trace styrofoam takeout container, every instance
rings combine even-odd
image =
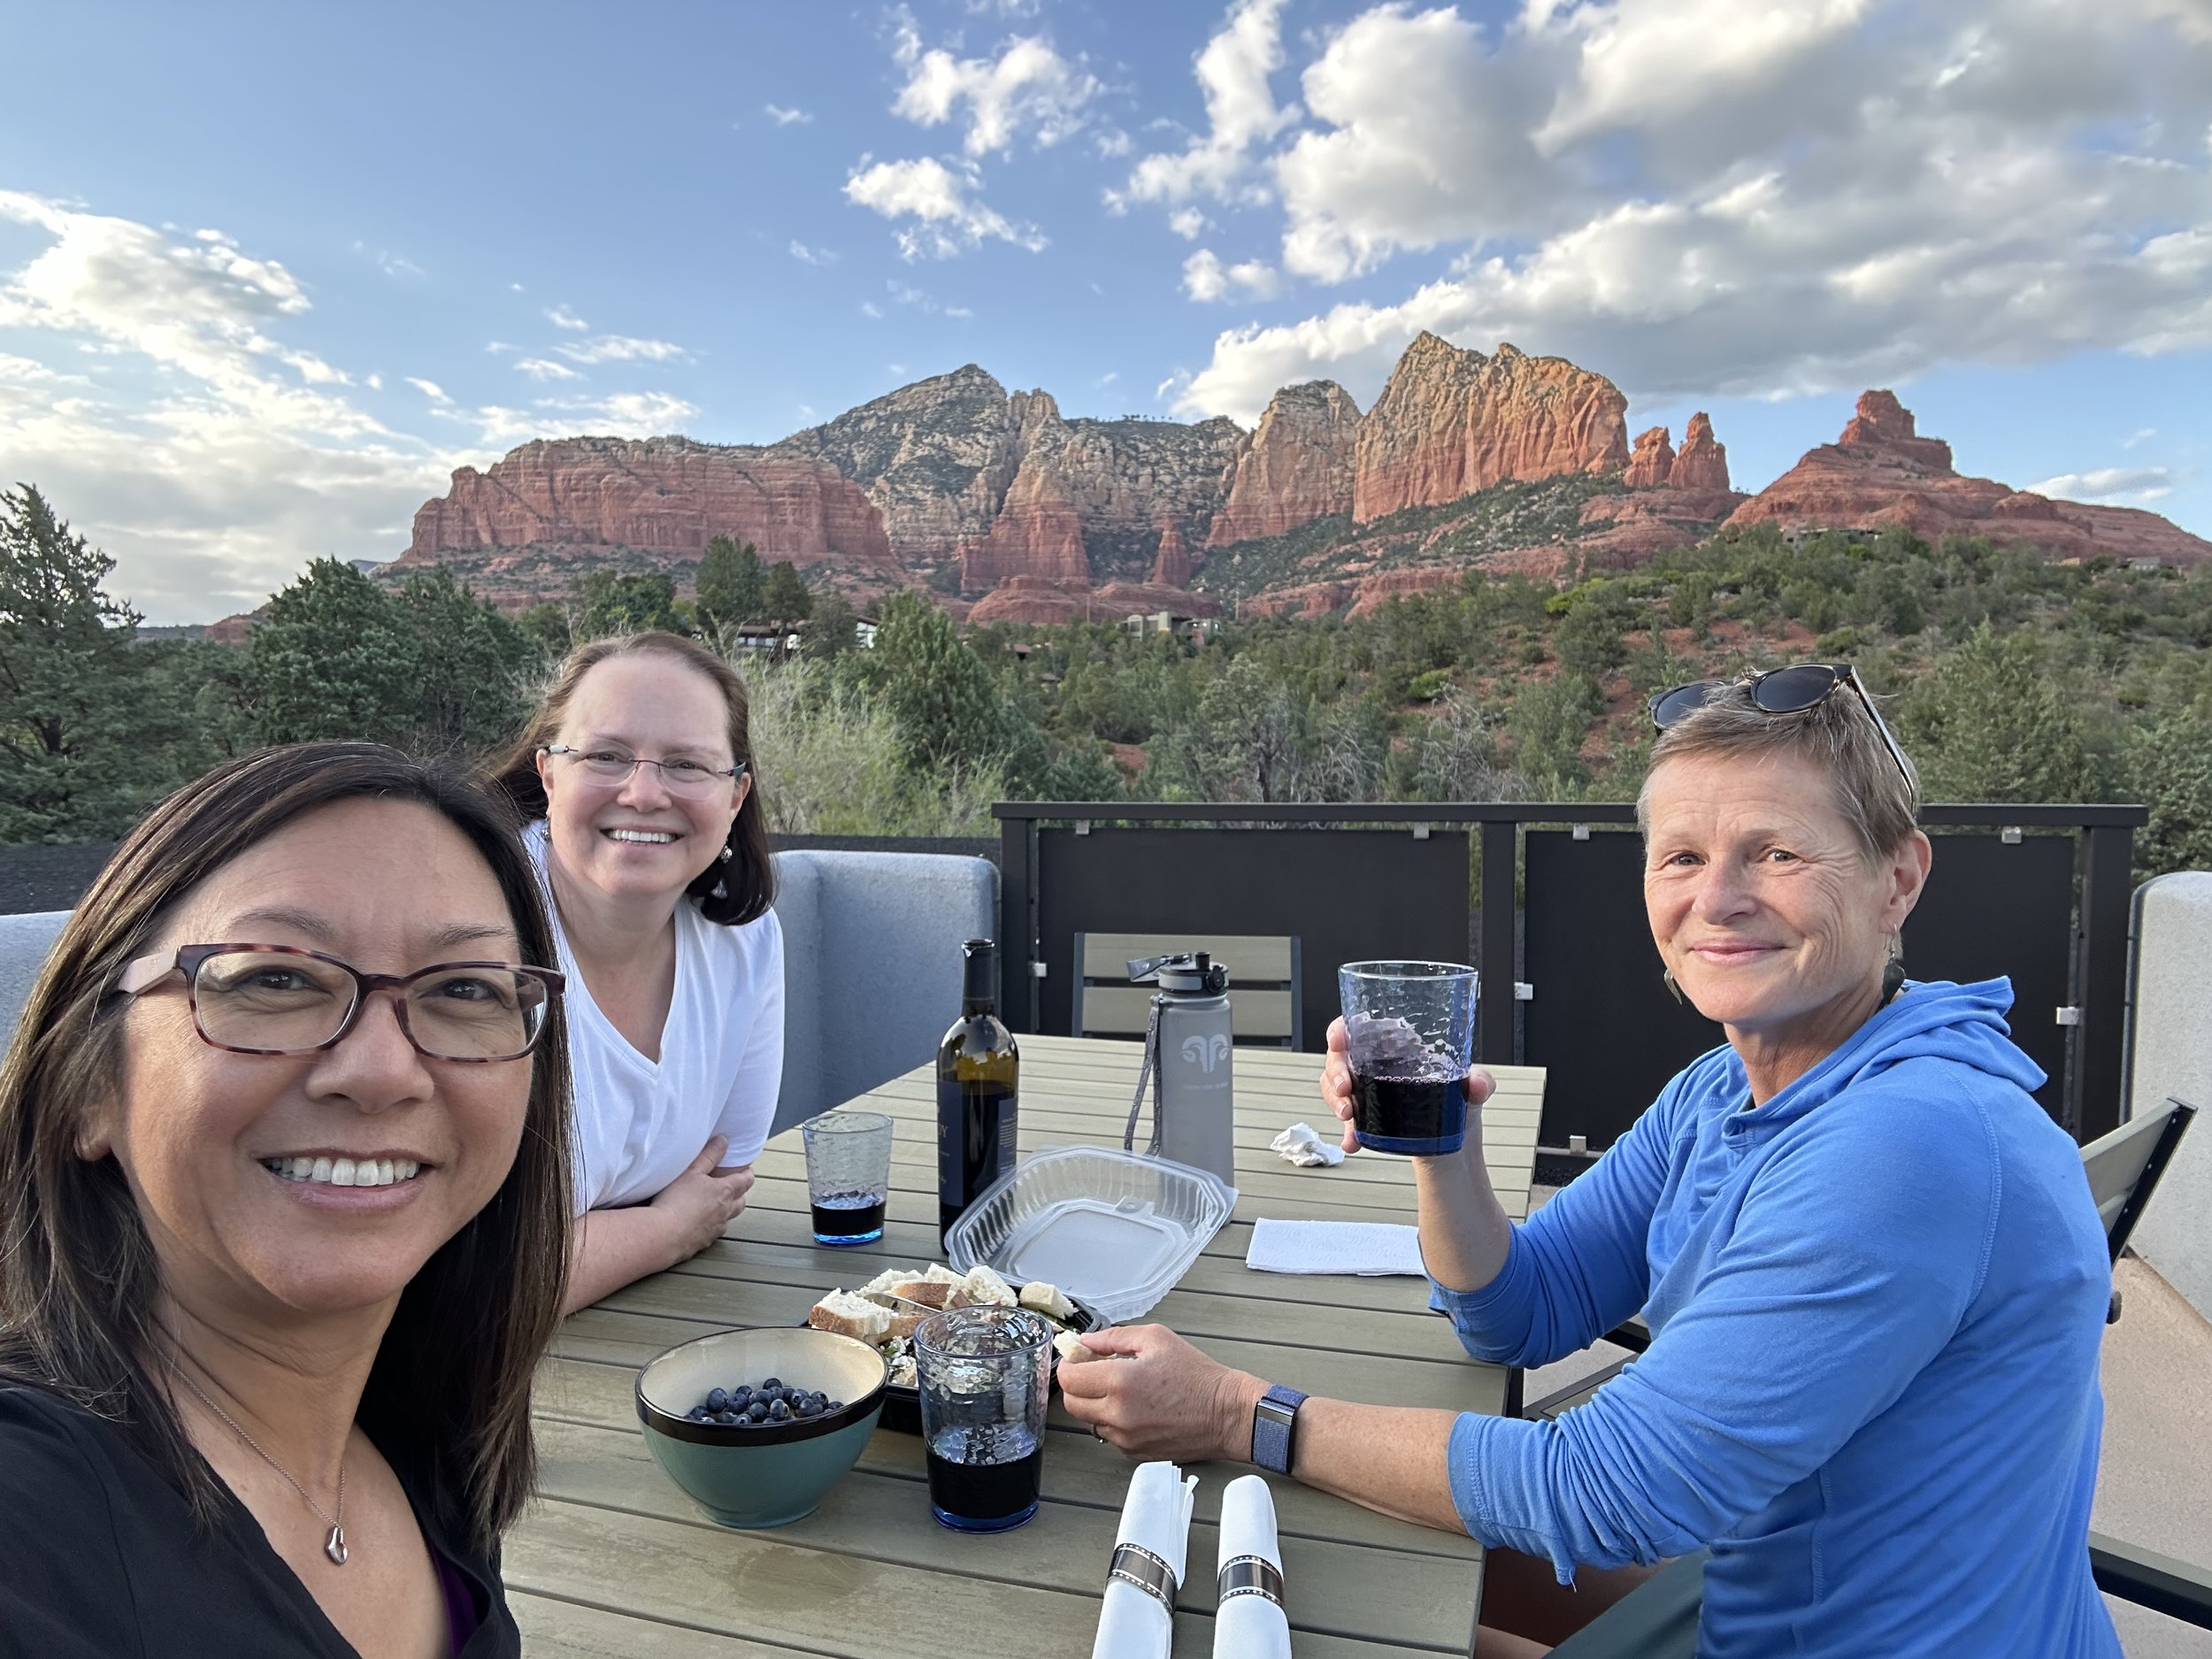
[[[1238,1193],[1210,1172],[1161,1158],[1102,1147],[1079,1145],[1041,1148],[982,1193],[949,1231],[945,1242],[953,1268],[964,1271],[980,1262],[1015,1283],[1041,1279],[1057,1286],[1113,1324],[1134,1318],[1151,1310],[1175,1285],[1231,1215]]]

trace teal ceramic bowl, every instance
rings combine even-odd
[[[636,1407],[649,1448],[664,1471],[711,1519],[733,1528],[763,1528],[786,1525],[811,1514],[825,1494],[856,1461],[880,1417],[887,1367],[875,1348],[856,1339],[805,1327],[762,1327],[718,1333],[679,1346],[657,1356],[641,1371],[635,1387]],[[687,1415],[716,1386],[758,1386],[771,1378],[845,1402],[841,1409],[818,1417],[742,1428],[694,1422]]]

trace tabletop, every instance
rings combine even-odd
[[[795,1129],[768,1143],[749,1203],[724,1239],[688,1263],[632,1286],[567,1319],[541,1371],[535,1401],[541,1496],[507,1539],[504,1564],[511,1601],[533,1655],[708,1656],[815,1655],[970,1659],[978,1655],[1088,1654],[1131,1461],[1084,1432],[1055,1400],[1039,1516],[1017,1532],[981,1538],[951,1533],[930,1518],[920,1439],[882,1430],[811,1517],[772,1531],[739,1532],[709,1523],[649,1459],[631,1402],[636,1368],[662,1350],[716,1328],[799,1322],[825,1290],[863,1283],[886,1267],[938,1260],[933,1077],[925,1065],[856,1100],[897,1120],[886,1238],[864,1248],[813,1245],[802,1149]],[[1306,1391],[1358,1402],[1501,1412],[1507,1373],[1469,1359],[1413,1278],[1291,1277],[1250,1272],[1242,1263],[1256,1217],[1411,1221],[1412,1175],[1407,1160],[1363,1153],[1333,1169],[1296,1169],[1267,1149],[1279,1129],[1320,1117],[1317,1056],[1241,1047],[1234,1052],[1238,1202],[1232,1219],[1147,1320],[1166,1324],[1223,1362]],[[1299,1659],[1374,1659],[1384,1654],[1470,1652],[1480,1599],[1481,1549],[1471,1539],[1402,1523],[1274,1476],[1289,1611]],[[1138,1072],[1141,1043],[1021,1035],[1020,1149],[1074,1141],[1118,1144]],[[1502,1066],[1484,1119],[1486,1160],[1509,1213],[1525,1214],[1541,1104],[1542,1069]],[[1220,1493],[1242,1466],[1202,1464],[1173,1648],[1178,1656],[1210,1654]]]

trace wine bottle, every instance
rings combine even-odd
[[[998,951],[995,941],[977,939],[965,941],[962,1014],[941,1043],[936,1063],[941,1237],[982,1190],[1014,1167],[1017,1147],[1018,1054],[1011,1033],[996,1015]]]

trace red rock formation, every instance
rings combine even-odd
[[[526,443],[483,472],[465,466],[454,472],[450,492],[418,510],[411,547],[397,563],[404,567],[430,564],[448,550],[521,546],[618,546],[696,556],[713,534],[727,534],[754,543],[764,560],[810,564],[835,557],[888,566],[892,552],[879,515],[860,490],[825,463],[747,448],[703,445],[672,436],[640,441],[586,437]]]
[[[1662,426],[1650,428],[1636,437],[1631,458],[1624,475],[1624,482],[1632,488],[1648,488],[1666,485],[1671,480],[1676,457],[1668,427]]]
[[[960,557],[962,591],[981,593],[1016,575],[1031,575],[1053,582],[1088,587],[1093,577],[1085,549],[1081,517],[1063,480],[1048,458],[1033,450],[1026,457],[1006,493],[999,514],[983,541],[963,549]]]
[[[1167,612],[1182,617],[1213,617],[1221,614],[1221,604],[1210,595],[1149,583],[1110,583],[1098,588],[1054,582],[1033,574],[1017,574],[1007,579],[975,604],[967,619],[978,626],[999,621],[1052,625],[1078,621],[1118,622],[1131,616]]]
[[[1953,469],[1947,443],[1917,435],[1912,415],[1886,389],[1864,393],[1838,442],[1809,450],[1795,467],[1730,515],[1727,526],[1740,527],[1769,522],[1797,526],[1847,529],[1901,527],[1930,541],[1945,534],[1971,534],[2032,545],[2065,557],[2154,557],[2185,565],[2212,559],[2212,544],[2146,511],[2050,501],[1991,480],[1960,475]]]
[[[1159,544],[1149,580],[1151,585],[1186,589],[1195,572],[1195,564],[1180,527],[1171,521],[1162,526]]]
[[[1225,506],[1213,521],[1207,545],[1218,548],[1240,541],[1281,534],[1320,517],[1352,511],[1355,450],[1361,412],[1348,393],[1332,381],[1314,381],[1283,388],[1274,396],[1235,463]]]
[[[1677,490],[1729,493],[1731,487],[1724,447],[1715,439],[1709,417],[1701,411],[1691,416],[1680,449],[1676,453],[1669,481]]]
[[[1507,480],[1532,480],[1579,472],[1620,471],[1629,461],[1623,396],[1609,380],[1559,358],[1529,357],[1506,343],[1493,356],[1457,349],[1425,332],[1407,348],[1377,402],[1358,426],[1353,516],[1362,524],[1402,508],[1444,503]]]

